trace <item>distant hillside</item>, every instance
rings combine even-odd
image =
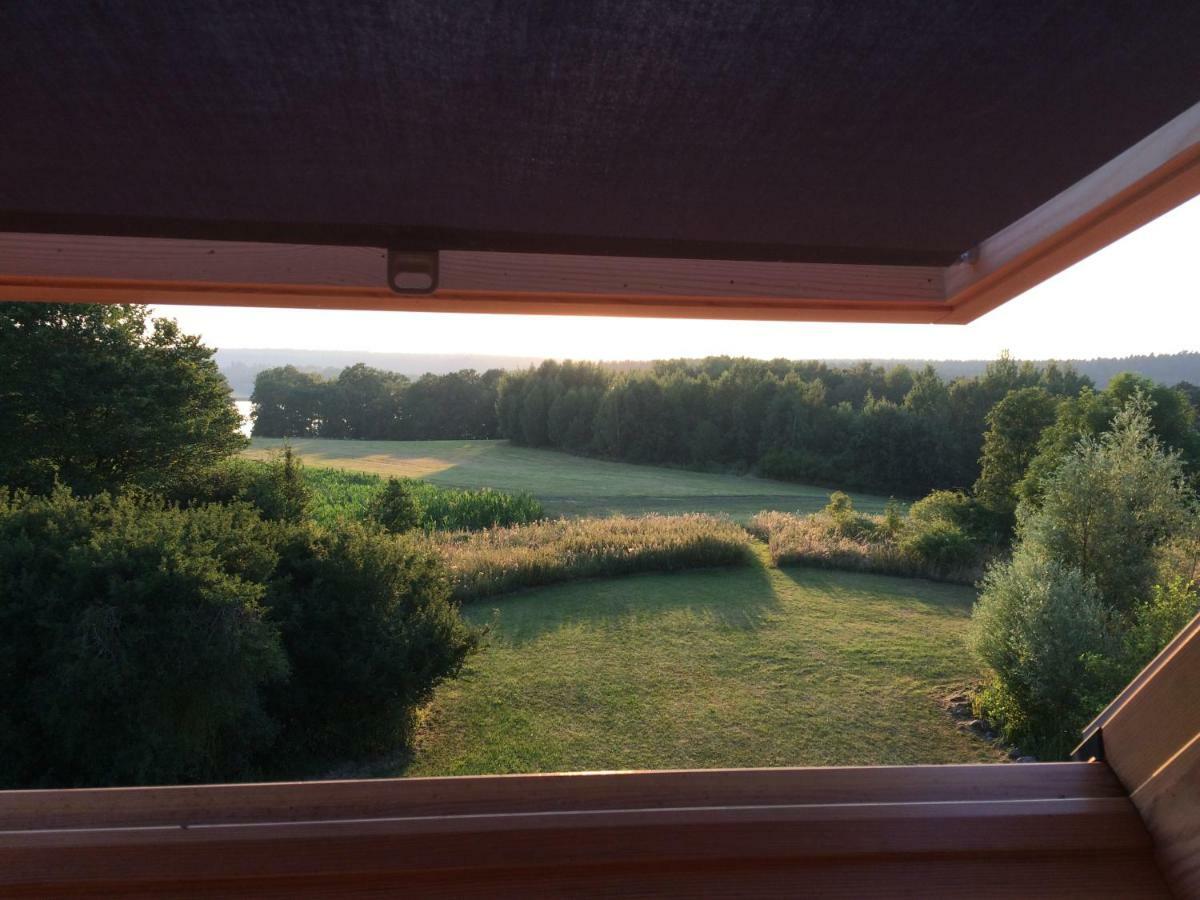
[[[1113,376],[1123,372],[1137,372],[1166,385],[1173,385],[1183,381],[1200,384],[1200,352],[1185,351],[1174,354],[1155,354],[1117,358],[1101,358],[1082,360],[1058,360],[1060,365],[1065,364],[1072,366],[1080,373],[1088,376],[1102,389]],[[887,368],[903,365],[916,369],[929,364],[945,379],[982,374],[990,360],[898,360],[872,359],[867,362]],[[824,360],[828,365],[836,367],[853,366],[862,360]],[[1035,366],[1043,366],[1050,360],[1033,360]]]
[[[360,362],[382,370],[397,372],[412,378],[428,373],[441,374],[468,369],[483,371],[490,369],[522,369],[541,362],[543,358],[476,354],[427,354],[291,349],[218,349],[215,357],[221,371],[230,383],[236,397],[250,397],[257,374],[264,369],[291,364],[302,370],[334,377],[344,368]]]
[[[360,362],[379,369],[398,372],[414,379],[425,373],[444,374],[461,370],[523,369],[541,362],[543,358],[476,354],[427,354],[289,349],[219,349],[216,354],[217,363],[238,397],[248,397],[253,389],[255,376],[263,369],[291,364],[303,370],[334,377],[344,368]],[[1181,353],[1081,360],[1060,360],[1093,379],[1101,388],[1116,374],[1125,371],[1137,372],[1167,385],[1185,381],[1200,385],[1200,352],[1186,351]],[[915,370],[930,364],[945,379],[982,374],[989,360],[851,359],[825,359],[830,367],[849,367],[865,362],[888,368],[904,365]],[[604,366],[621,372],[649,368],[654,364],[646,361],[606,361]],[[1042,359],[1034,364],[1043,365],[1048,361]]]

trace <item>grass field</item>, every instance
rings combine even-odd
[[[463,676],[441,687],[428,711],[411,763],[374,770],[370,774],[444,775],[639,768],[942,763],[999,760],[996,750],[957,729],[937,699],[981,674],[962,643],[973,592],[956,586],[872,575],[772,569],[762,564],[751,568],[626,577],[545,588],[463,607],[469,619],[492,626],[487,645]]]
[[[505,441],[447,441],[407,442],[298,439],[289,442],[306,464],[370,472],[386,476],[408,476],[450,487],[490,487],[508,491],[529,491],[541,499],[549,515],[581,516],[621,514],[702,512],[727,515],[744,522],[761,509],[812,512],[826,505],[829,489],[749,477],[694,472],[677,469],[603,461],[556,452],[515,446]],[[262,459],[284,444],[280,439],[255,438],[247,455]],[[881,512],[887,499],[853,494],[856,508],[864,512]]]

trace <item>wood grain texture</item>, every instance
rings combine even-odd
[[[399,295],[386,288],[386,253],[379,248],[319,246],[142,238],[0,233],[0,300],[185,303],[347,309],[584,315],[675,316],[757,319],[838,319],[848,312],[865,320],[934,321],[944,313],[942,269],[934,267],[847,265],[448,251],[440,255],[440,288],[428,295]]]
[[[54,898],[138,897],[203,898],[357,898],[369,900],[398,897],[465,898],[727,898],[912,898],[982,898],[988,900],[1020,898],[1079,898],[1117,900],[1170,897],[1149,854],[1108,853],[975,859],[950,856],[912,859],[882,857],[865,866],[861,859],[834,859],[811,862],[741,861],[671,865],[507,869],[452,873],[408,873],[402,878],[355,875],[241,880],[217,879],[188,884],[172,881],[54,886]],[[47,898],[45,888],[29,886],[6,889],[5,898]]]
[[[972,261],[951,265],[946,271],[946,298],[954,309],[946,323],[967,323],[1179,205],[1200,194],[1200,104],[1196,105],[1037,209],[974,248]]]
[[[1163,896],[1147,834],[1131,803],[1103,764],[1022,765],[594,774],[72,791],[29,791],[0,793],[0,891],[25,896],[233,896],[249,892],[273,896],[382,896],[400,888],[428,896],[658,896],[783,896],[800,886],[821,896],[880,896],[901,886],[915,896],[958,896],[965,885],[1026,894],[1091,884],[1101,896]]]
[[[1200,733],[1131,795],[1154,839],[1158,857],[1169,882],[1180,897],[1200,897]]]
[[[453,815],[470,812],[550,812],[576,809],[669,808],[730,805],[876,803],[1104,798],[1126,797],[1126,792],[1107,766],[1075,763],[1044,763],[1015,766],[967,765],[676,771],[490,776],[188,786],[0,792],[0,830],[85,827],[100,821],[113,826],[208,824],[251,821],[365,817]]]

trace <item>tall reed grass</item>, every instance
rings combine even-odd
[[[453,596],[460,601],[474,600],[519,589],[578,579],[654,571],[665,571],[750,564],[754,557],[750,539],[744,529],[729,520],[701,514],[672,516],[659,515],[544,521],[529,525],[476,532],[436,533],[430,537],[450,568]]]
[[[777,566],[795,565],[925,578],[968,584],[975,583],[982,576],[985,560],[977,553],[971,558],[948,562],[943,558],[931,558],[927,555],[928,533],[918,532],[912,523],[906,521],[901,529],[890,527],[885,517],[856,514],[851,519],[839,518],[826,512],[804,515],[765,510],[755,515],[746,526],[749,532],[767,543],[772,561]]]

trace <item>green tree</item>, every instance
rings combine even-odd
[[[382,490],[375,494],[369,503],[365,512],[367,518],[373,521],[387,531],[394,533],[402,533],[420,527],[423,517],[423,511],[411,481],[407,479],[389,478]]]
[[[184,334],[173,320],[152,318],[148,307],[135,305],[0,303],[0,483],[45,492],[57,481],[87,495],[128,485],[157,489],[228,456],[246,445],[240,419],[210,350],[197,337]]]
[[[1056,400],[1042,387],[1028,387],[1009,392],[987,415],[988,429],[984,436],[980,476],[974,487],[974,494],[984,505],[1005,519],[1011,528],[1018,500],[1017,487],[1036,452],[1042,431],[1055,421]]]
[[[251,396],[253,425],[252,434],[257,437],[303,437],[316,435],[321,424],[327,381],[320,375],[301,371],[291,365],[263,370],[257,374]]]
[[[1110,656],[1116,645],[1109,627],[1109,611],[1090,580],[1077,569],[1049,558],[1037,547],[1021,546],[1010,561],[988,570],[973,616],[971,636],[972,647],[997,676],[982,698],[988,716],[999,724],[1008,739],[1041,756],[1064,757],[1078,739],[1079,733],[1094,711],[1087,706],[1089,658]]]
[[[1149,401],[1137,393],[1115,416],[1112,429],[1096,438],[1085,437],[1046,482],[1039,507],[1022,506],[1018,511],[1018,536],[1023,543],[1035,546],[1047,557],[1079,571],[1094,583],[1103,601],[1123,613],[1148,597],[1157,571],[1156,549],[1186,527],[1193,511],[1178,452],[1166,452],[1152,431]]]
[[[1186,486],[1178,451],[1166,452],[1152,432],[1149,401],[1139,391],[1115,415],[1111,429],[1097,437],[1084,437],[1044,482],[1038,504],[1024,501],[1018,506],[1017,545],[1012,559],[990,568],[974,614],[973,645],[996,676],[981,698],[989,716],[999,721],[1008,737],[1041,754],[1063,755],[1078,732],[1115,688],[1114,673],[1136,671],[1160,646],[1168,628],[1182,620],[1196,596],[1175,580],[1165,595],[1162,587],[1164,552],[1182,536],[1195,536],[1194,497]]]

